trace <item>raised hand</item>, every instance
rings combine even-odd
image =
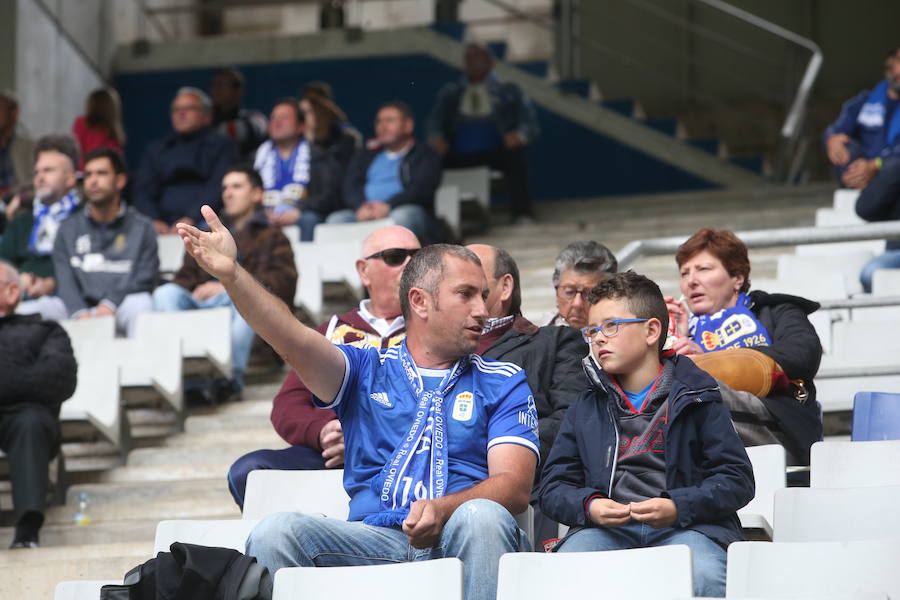
[[[200,267],[224,284],[235,280],[237,272],[237,264],[236,260],[237,250],[233,237],[210,206],[204,205],[200,210],[210,228],[210,232],[204,232],[191,225],[179,222],[176,226],[177,232],[183,239],[186,250],[197,262]]]

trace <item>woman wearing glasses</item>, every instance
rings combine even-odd
[[[818,369],[822,353],[819,338],[806,316],[820,307],[816,302],[785,294],[771,294],[757,290],[750,292],[750,264],[746,246],[730,231],[705,228],[698,231],[680,246],[675,258],[680,270],[680,285],[685,305],[666,297],[668,307],[676,322],[675,340],[672,349],[677,353],[696,357],[726,349],[751,349],[759,353],[715,357],[730,360],[760,359],[771,365],[771,390],[760,399],[748,393],[725,394],[736,428],[747,446],[778,442],[787,449],[789,464],[809,465],[810,446],[822,437],[822,425],[813,379]],[[745,363],[735,362],[731,367],[746,370]]]

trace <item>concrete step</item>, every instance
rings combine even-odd
[[[65,546],[150,541],[154,539],[156,527],[160,519],[142,519],[135,518],[127,520],[92,523],[88,525],[60,524],[45,524],[40,533],[40,542],[42,547]],[[13,528],[0,528],[0,538],[6,547],[13,538]]]
[[[137,482],[162,482],[208,480],[215,480],[217,485],[222,483],[233,460],[222,462],[204,462],[193,464],[184,464],[119,467],[94,474],[89,478],[80,479],[77,483],[114,483]]]
[[[192,498],[202,502],[216,501],[228,495],[224,475],[218,482],[203,480],[170,481],[164,482],[148,481],[89,483],[73,485],[67,490],[66,503],[73,512],[81,492],[87,493],[91,506],[101,506],[114,503],[130,503],[157,502],[169,499],[174,500],[185,498]]]
[[[127,571],[152,557],[153,544],[152,539],[139,542],[58,547],[44,547],[36,549],[0,551],[0,597],[12,599],[52,599],[57,582],[72,580],[121,580]]]
[[[127,465],[124,469],[147,466],[160,465],[188,465],[195,466],[209,464],[226,463],[230,464],[245,454],[260,449],[260,444],[255,441],[242,444],[229,443],[223,446],[194,446],[188,445],[153,448],[140,448],[129,453]],[[284,448],[289,445],[282,441],[278,448]]]
[[[259,448],[267,448],[282,447],[286,445],[270,424],[266,427],[250,427],[230,432],[225,440],[220,432],[213,431],[182,433],[167,437],[161,441],[161,446],[170,447],[203,447],[229,445],[245,446],[255,444]]]
[[[203,497],[181,495],[149,501],[142,500],[138,506],[132,501],[105,503],[98,503],[91,498],[87,509],[92,523],[86,527],[114,522],[124,523],[134,521],[137,512],[142,520],[159,521],[169,519],[240,519],[240,511],[230,495],[223,476],[220,486],[216,488],[218,494],[204,494]],[[52,525],[58,526],[73,525],[74,516],[77,509],[75,504],[48,508],[44,529]]]
[[[260,428],[271,425],[268,412],[264,414],[252,414],[248,415],[234,414],[218,414],[196,415],[188,417],[185,422],[185,433],[208,432],[252,428]]]

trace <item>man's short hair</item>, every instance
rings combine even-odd
[[[232,87],[236,89],[243,88],[245,84],[245,77],[240,71],[232,67],[226,67],[215,70],[211,79],[219,78],[217,77],[227,78],[231,80]]]
[[[659,287],[656,283],[644,276],[630,270],[625,272],[612,274],[602,280],[598,285],[591,289],[588,295],[588,303],[592,306],[605,299],[623,300],[630,311],[638,318],[654,318],[660,321],[661,327],[660,337],[658,341],[658,349],[661,353],[666,340],[669,320],[668,310]]]
[[[556,259],[552,280],[554,287],[558,286],[561,276],[565,271],[572,270],[581,273],[615,273],[618,267],[616,257],[606,246],[595,241],[576,241],[565,247],[558,255]]]
[[[885,58],[886,62],[891,60],[893,59],[900,58],[900,57],[897,56],[900,55],[900,46],[897,46],[890,50],[887,54]]]
[[[412,109],[409,104],[401,100],[391,100],[381,104],[378,109],[378,112],[387,108],[392,108],[400,112],[403,117],[407,119],[414,119],[414,114]]]
[[[5,283],[18,283],[19,279],[19,274],[17,269],[9,262],[3,259],[0,259],[0,282]]]
[[[116,175],[127,173],[127,166],[124,158],[120,152],[114,149],[104,147],[91,150],[84,158],[84,162],[85,166],[93,160],[105,158],[109,160]]]
[[[445,266],[444,257],[448,255],[469,261],[481,267],[481,261],[475,253],[465,247],[451,244],[433,244],[420,249],[408,262],[401,276],[400,285],[400,294],[401,314],[408,319],[410,314],[409,299],[409,291],[413,288],[419,288],[425,290],[436,302],[439,283],[442,279]]]
[[[508,274],[512,276],[513,282],[513,289],[511,299],[510,314],[518,316],[521,316],[521,294],[520,275],[519,270],[515,261],[508,252],[503,249],[498,247],[494,247],[495,254],[494,261],[494,269],[493,278],[498,279]]]
[[[70,135],[50,134],[42,137],[38,139],[35,145],[34,160],[36,162],[39,155],[43,152],[47,152],[54,151],[64,155],[70,160],[72,171],[78,170],[79,160],[79,152],[77,143]]]
[[[247,163],[238,163],[228,168],[223,175],[223,178],[231,173],[241,173],[247,176],[250,183],[251,187],[255,188],[264,189],[264,184],[258,171],[251,165]]]
[[[210,97],[201,89],[191,86],[186,86],[179,88],[174,97],[175,98],[181,95],[193,95],[199,100],[203,111],[208,113],[212,111],[213,105]]]
[[[294,97],[286,96],[285,97],[281,97],[276,100],[273,105],[273,111],[276,106],[285,105],[291,106],[295,113],[298,122],[303,123],[305,119],[304,116],[304,112],[300,108],[298,99]]]

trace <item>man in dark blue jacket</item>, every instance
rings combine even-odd
[[[149,145],[146,150],[135,181],[133,193],[134,205],[140,212],[151,218],[157,234],[174,233],[174,223],[179,222],[195,224],[200,222],[200,206],[208,204],[218,211],[222,206],[220,184],[227,168],[239,160],[237,147],[234,142],[212,129],[212,102],[204,92],[196,88],[184,87],[178,91],[171,106],[171,119],[174,133]]]
[[[542,512],[572,528],[556,549],[561,552],[576,552],[685,544],[692,549],[694,596],[724,597],[727,545],[743,538],[736,511],[750,502],[755,492],[752,468],[713,378],[683,357],[661,358],[669,316],[658,286],[643,276],[630,272],[611,275],[590,292],[589,325],[581,330],[592,351],[583,363],[593,386],[569,408],[544,468],[539,494]]]
[[[855,212],[866,221],[900,220],[900,109],[900,46],[888,52],[885,65],[885,78],[872,89],[863,91],[845,103],[837,120],[826,129],[823,137],[829,159],[834,166],[839,180],[844,186],[860,190]],[[865,291],[870,292],[873,271],[880,268],[900,268],[900,241],[888,241],[886,252],[870,261],[862,270],[860,279]]]
[[[327,223],[343,223],[381,219],[389,217],[397,224],[413,231],[422,243],[426,243],[430,226],[433,220],[435,194],[441,178],[440,158],[432,148],[415,140],[414,135],[415,122],[411,108],[403,101],[391,101],[383,104],[378,111],[375,124],[376,136],[367,146],[356,150],[348,164],[342,187],[344,209],[333,212],[326,220]]]
[[[464,58],[464,76],[461,81],[449,83],[440,90],[428,123],[428,141],[444,158],[444,167],[449,168],[487,166],[502,171],[511,203],[511,215],[514,220],[527,221],[533,218],[529,188],[526,149],[538,136],[539,129],[535,112],[529,100],[515,83],[498,81],[493,71],[495,57],[487,46],[473,43],[466,46]]]

